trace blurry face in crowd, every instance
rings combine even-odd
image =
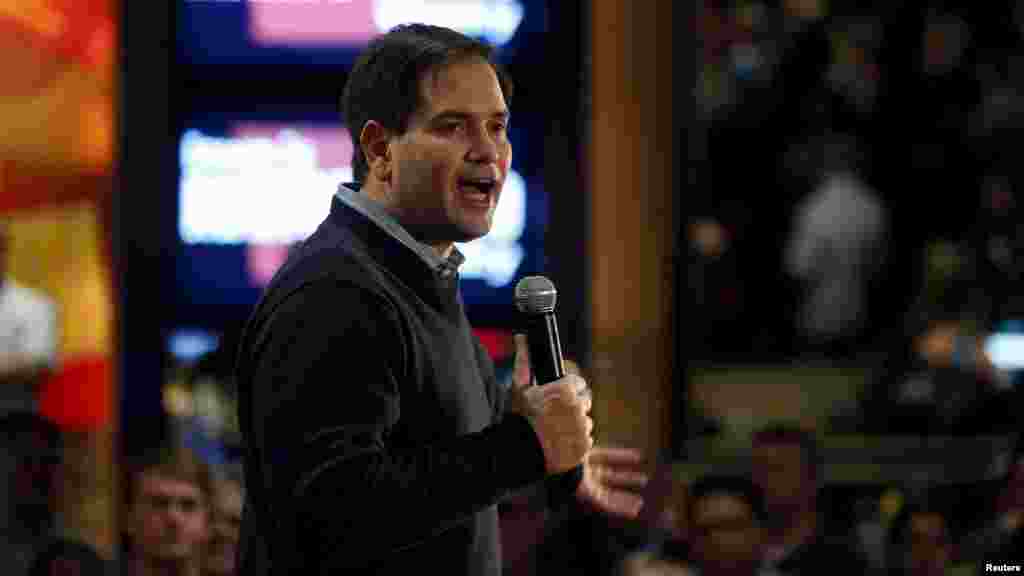
[[[435,246],[471,240],[486,235],[490,230],[494,214],[511,161],[511,146],[507,137],[508,111],[496,72],[490,64],[478,57],[451,63],[424,77],[420,85],[424,102],[411,119],[406,132],[391,139],[387,147],[388,160],[370,160],[372,173],[390,183],[385,204],[418,239]]]
[[[243,496],[241,488],[236,481],[220,481],[215,484],[212,504],[209,542],[206,565],[207,573],[222,576],[235,575],[235,558],[240,536],[243,505]]]
[[[721,574],[738,575],[753,574],[760,562],[761,552],[760,531],[749,506],[743,499],[731,494],[709,494],[690,504],[694,507],[690,532],[693,544],[694,557],[705,575]]]
[[[942,515],[935,513],[916,514],[910,519],[907,557],[908,567],[908,573],[914,576],[940,576],[944,574],[949,561],[950,553],[945,521]]]
[[[783,443],[759,443],[754,445],[752,453],[752,475],[755,482],[764,491],[766,507],[772,514],[783,514],[792,513],[795,509],[809,494],[813,487],[813,481],[799,445]]]
[[[135,499],[134,518],[136,522],[135,545],[141,554],[147,557],[160,560],[183,560],[196,557],[200,552],[200,547],[207,538],[208,513],[203,494],[196,484],[148,471],[139,477]]]

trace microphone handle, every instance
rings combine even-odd
[[[527,320],[527,338],[532,370],[538,384],[543,385],[559,379],[565,376],[565,372],[561,346],[556,318],[554,313],[533,316],[529,316]]]
[[[531,367],[538,385],[548,384],[565,376],[563,358],[556,317],[553,313],[527,316],[527,338]],[[555,499],[565,499],[575,492],[583,477],[583,467],[581,465],[549,479],[549,490],[555,494]]]

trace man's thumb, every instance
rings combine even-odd
[[[518,387],[522,387],[529,386],[532,382],[532,375],[530,365],[528,346],[526,335],[522,334],[514,334],[515,349],[514,372],[514,384]]]

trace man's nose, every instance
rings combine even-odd
[[[469,160],[476,163],[489,164],[497,163],[500,155],[499,150],[499,145],[494,136],[483,129],[479,129],[473,137],[469,155]]]
[[[185,513],[181,506],[172,504],[172,505],[168,507],[167,516],[171,523],[179,527],[185,523]]]

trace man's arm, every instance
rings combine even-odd
[[[260,454],[264,485],[274,497],[269,514],[296,514],[299,542],[303,542],[308,553],[338,560],[366,558],[420,543],[495,503],[504,492],[544,477],[544,453],[528,420],[513,416],[476,434],[400,448],[389,442],[394,428],[404,416],[399,384],[409,363],[406,336],[395,311],[381,298],[353,285],[322,282],[309,286],[283,301],[255,339],[256,357],[248,371],[254,375],[249,384],[252,453]]]

